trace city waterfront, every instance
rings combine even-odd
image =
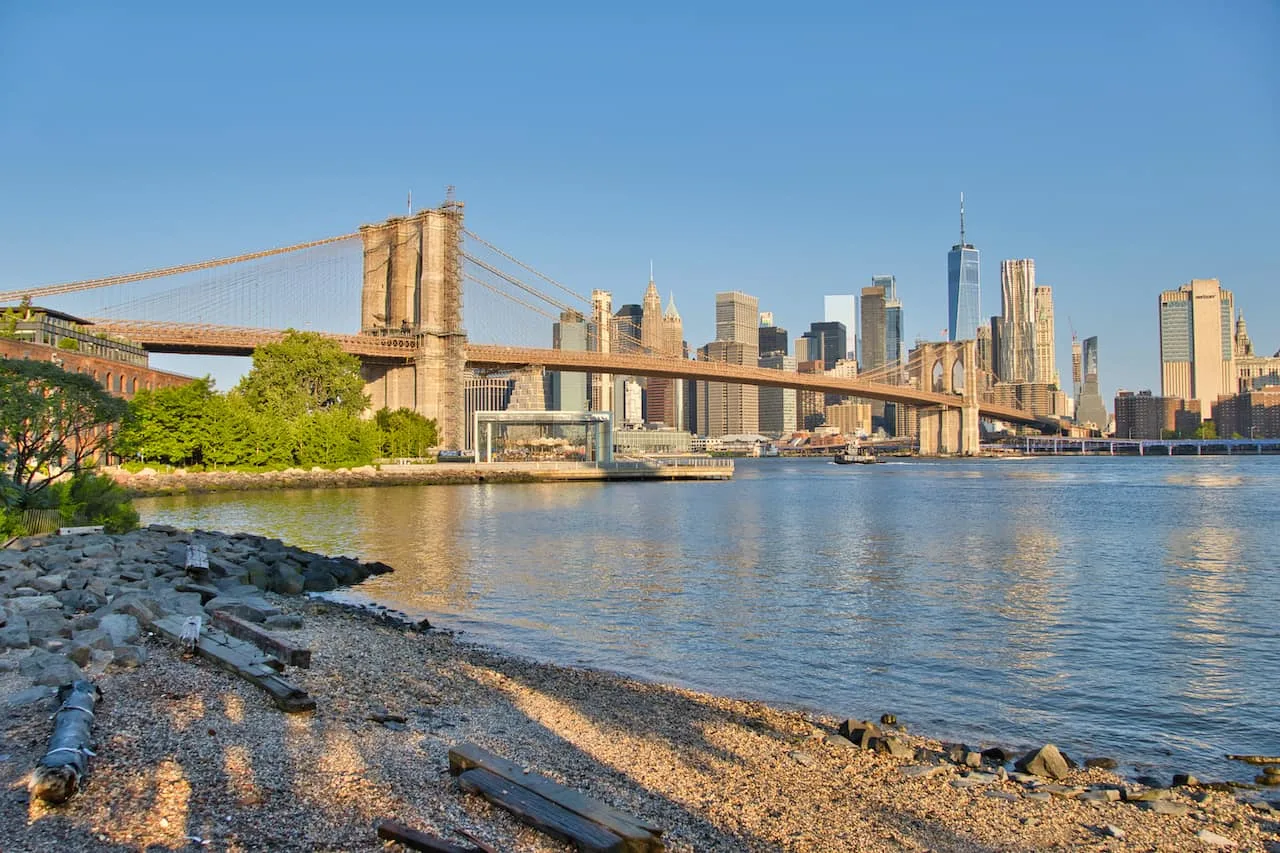
[[[733,482],[699,484],[536,484],[313,490],[150,498],[138,502],[144,522],[271,534],[302,547],[386,561],[398,570],[365,583],[360,594],[507,650],[541,659],[615,670],[731,695],[861,717],[891,711],[915,730],[979,744],[1025,745],[1051,739],[1077,758],[1111,754],[1130,769],[1249,779],[1249,769],[1223,760],[1223,753],[1275,753],[1273,684],[1280,682],[1280,643],[1272,620],[1280,582],[1280,543],[1276,543],[1280,463],[1266,457],[1085,458],[896,462],[852,470],[821,459],[740,461]]]

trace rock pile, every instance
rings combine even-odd
[[[17,671],[37,688],[9,698],[9,704],[42,698],[54,687],[113,668],[135,667],[146,661],[146,648],[138,643],[144,626],[165,615],[206,616],[219,609],[269,628],[298,627],[298,616],[284,615],[262,593],[293,595],[357,583],[370,575],[391,571],[387,565],[313,554],[272,539],[252,535],[190,532],[155,525],[117,537],[99,534],[22,538],[0,552],[0,671]],[[208,571],[187,569],[189,545],[203,546]]]

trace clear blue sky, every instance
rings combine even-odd
[[[1156,295],[1196,277],[1219,277],[1245,312],[1257,348],[1280,349],[1280,8],[1273,0],[1139,2],[771,5],[650,4],[614,12],[605,4],[287,4],[215,3],[196,13],[179,4],[22,3],[0,0],[0,290],[186,262],[341,233],[403,211],[406,191],[432,204],[454,183],[473,229],[580,291],[613,289],[616,303],[639,301],[652,257],[664,297],[673,290],[693,346],[714,337],[713,293],[730,288],[752,293],[794,334],[821,318],[823,294],[855,292],[879,272],[897,275],[909,337],[935,338],[946,323],[946,253],[957,238],[957,196],[966,192],[969,239],[983,251],[982,313],[999,313],[999,260],[1032,256],[1039,282],[1055,288],[1059,373],[1070,384],[1068,317],[1081,337],[1099,335],[1104,397],[1118,387],[1159,390]]]

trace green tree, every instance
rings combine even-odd
[[[368,405],[358,357],[344,353],[338,344],[315,333],[287,330],[283,341],[258,347],[253,353],[253,366],[237,387],[253,409],[288,421],[315,412],[336,411],[357,417]]]
[[[123,419],[127,407],[123,400],[111,396],[89,376],[68,372],[49,362],[25,360],[0,359],[0,438],[3,442],[3,460],[18,491],[18,499],[22,507],[57,478],[75,474],[90,461],[107,440],[109,428]]]
[[[384,408],[376,412],[375,421],[382,434],[382,452],[390,458],[411,457],[421,457],[427,455],[428,449],[435,446],[437,442],[437,426],[435,421],[427,418],[407,408],[401,408],[394,411]]]
[[[179,465],[202,461],[209,441],[210,414],[216,397],[209,376],[184,385],[138,392],[129,404],[128,413],[115,441],[114,448],[120,456]]]
[[[50,491],[56,491],[63,524],[68,526],[95,525],[101,524],[107,533],[125,533],[138,527],[139,516],[123,489],[109,477],[83,471],[78,473],[68,481],[57,483]]]
[[[1215,423],[1211,420],[1204,420],[1194,432],[1194,437],[1198,439],[1215,439],[1218,437]]]

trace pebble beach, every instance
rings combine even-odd
[[[99,535],[21,540],[0,554],[0,850],[398,850],[375,834],[376,822],[389,818],[460,845],[507,851],[572,850],[460,787],[447,766],[450,747],[470,742],[661,828],[667,849],[679,851],[1013,850],[1280,850],[1280,787],[1137,783],[1100,768],[1073,768],[1058,776],[1017,771],[1015,757],[978,759],[978,749],[933,741],[904,720],[866,730],[864,724],[496,653],[445,630],[340,606],[313,596],[387,567],[357,566],[254,537],[153,528],[118,537]],[[147,627],[151,615],[206,613],[228,607],[312,652],[310,668],[288,667],[282,675],[316,700],[313,711],[285,714],[256,686],[181,650]],[[45,803],[28,794],[29,775],[48,745],[57,684],[71,677],[91,679],[103,693],[94,721],[95,752],[79,793],[62,806]],[[207,546],[213,578],[194,585],[177,556],[193,541]]]

